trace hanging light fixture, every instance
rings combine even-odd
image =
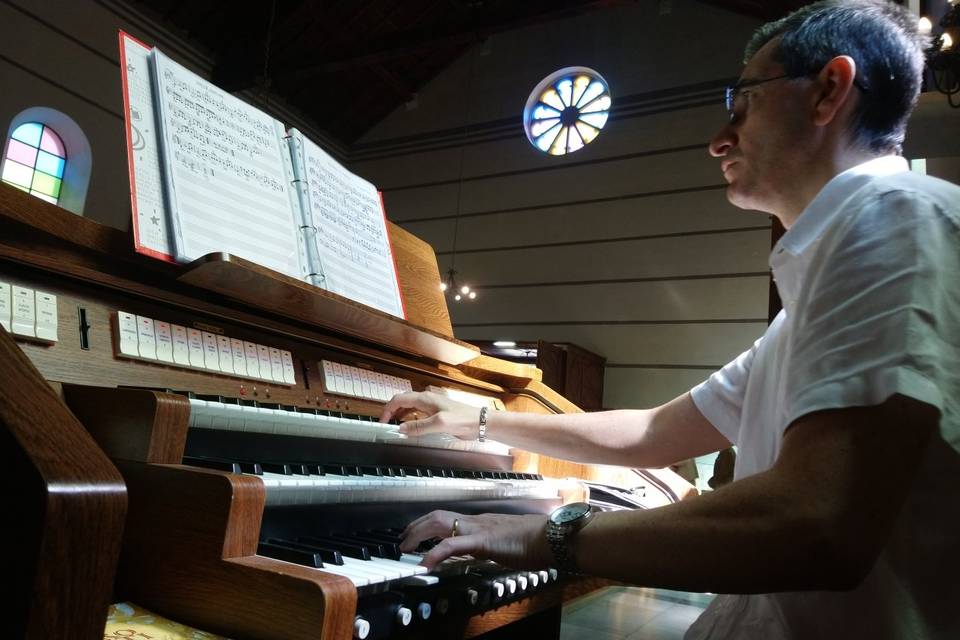
[[[469,89],[473,86],[471,82],[476,58],[476,54],[471,50],[471,61],[465,79],[465,86],[463,94],[465,102],[464,115],[464,122],[461,140],[456,205],[454,220],[453,242],[451,252],[451,264],[445,279],[440,282],[440,290],[457,302],[474,300],[477,296],[476,290],[464,283],[457,283],[456,254],[459,220],[461,209],[461,201],[464,168],[465,140],[469,118]]]
[[[950,0],[949,9],[939,23],[942,31],[933,41],[926,55],[927,63],[934,88],[941,93],[945,94],[951,107],[960,108],[960,99],[954,99],[960,92],[960,0]],[[919,29],[925,33],[930,33],[934,27],[930,18],[922,17],[919,23]]]
[[[453,297],[454,301],[469,300],[475,299],[477,295],[476,291],[467,285],[458,285],[456,278],[457,272],[453,267],[447,271],[447,276],[445,280],[440,283],[440,290],[446,292]]]

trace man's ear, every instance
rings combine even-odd
[[[846,111],[845,106],[853,100],[854,96],[852,90],[856,73],[856,62],[849,56],[836,56],[826,64],[817,75],[816,81],[818,86],[814,108],[814,123],[820,126],[824,126],[834,121],[838,116]]]

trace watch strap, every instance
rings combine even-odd
[[[478,441],[482,443],[486,441],[486,433],[487,423],[486,416],[488,408],[484,406],[480,408],[478,431]]]
[[[552,522],[548,522],[546,532],[548,544],[550,546],[554,561],[557,569],[566,573],[579,573],[575,556],[572,551],[570,543],[571,534],[576,530],[570,525],[560,525]]]

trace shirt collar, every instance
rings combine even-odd
[[[887,176],[909,170],[907,162],[904,158],[890,155],[873,159],[846,170],[830,180],[804,210],[793,225],[779,240],[777,250],[784,249],[794,255],[802,255],[809,245],[817,239],[830,221],[842,211],[842,203],[850,196],[874,178]]]

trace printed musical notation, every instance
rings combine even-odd
[[[288,134],[279,121],[223,91],[153,49],[121,33],[129,153],[138,251],[186,263],[209,253],[226,252],[327,289],[348,298],[402,318],[404,312],[382,207],[376,187],[351,173],[293,128]]]
[[[317,230],[316,238],[323,265],[328,290],[400,317],[404,315],[380,197],[373,185],[350,172],[308,139],[304,139],[302,149],[312,221]]]
[[[282,124],[265,113],[223,91],[154,50],[155,92],[162,124],[166,183],[174,230],[174,244],[178,260],[189,261],[208,253],[225,251],[294,277],[301,277],[303,269],[294,213],[295,198],[285,166],[289,157]]]

